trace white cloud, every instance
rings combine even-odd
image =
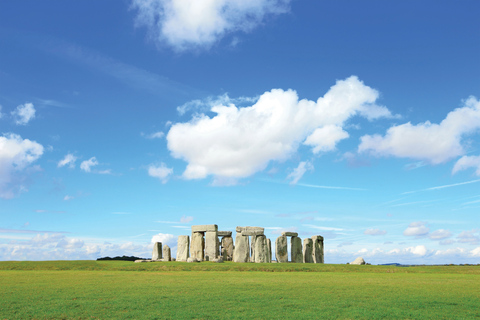
[[[142,136],[144,136],[148,139],[156,139],[163,138],[165,136],[164,132],[160,131],[156,132],[155,132],[147,135],[143,133],[142,132]]]
[[[442,240],[448,238],[452,236],[451,232],[448,230],[443,229],[439,229],[429,234],[429,238],[432,240]]]
[[[185,216],[185,215],[181,217],[180,222],[183,223],[187,223],[191,222],[194,218],[191,216]]]
[[[470,254],[475,257],[480,257],[480,247],[478,247],[470,251]]]
[[[73,196],[65,195],[63,199],[64,201],[68,201],[74,199],[74,197]]]
[[[165,184],[173,173],[173,168],[169,168],[163,163],[159,166],[150,165],[148,168],[148,172],[149,176],[150,176],[160,179],[163,184]]]
[[[35,113],[36,111],[33,104],[31,103],[25,103],[25,104],[17,106],[17,108],[13,111],[10,113],[14,116],[15,122],[18,125],[26,125],[31,119],[35,118]]]
[[[77,157],[72,154],[67,154],[63,159],[58,162],[57,167],[62,167],[66,165],[69,165],[70,168],[74,168],[75,167],[75,163],[77,159]]]
[[[287,176],[287,179],[291,179],[291,180],[290,184],[295,185],[303,176],[307,171],[311,171],[315,170],[313,164],[309,161],[302,161],[304,162],[300,162],[298,166]]]
[[[387,233],[385,230],[376,229],[372,228],[371,228],[364,230],[364,234],[369,235],[375,236],[384,235]]]
[[[164,245],[168,245],[171,248],[175,247],[177,244],[177,237],[172,234],[170,234],[158,233],[152,237],[151,242],[152,244],[156,242],[161,242],[163,246]]]
[[[18,193],[26,190],[25,182],[29,169],[36,169],[33,167],[29,167],[30,165],[42,156],[44,150],[43,146],[34,141],[27,139],[22,139],[19,135],[13,134],[8,134],[0,137],[0,198],[6,199],[14,197]]]
[[[415,236],[419,237],[422,236],[426,236],[429,232],[429,228],[427,227],[425,222],[418,221],[420,222],[414,222],[410,223],[408,227],[403,233],[406,236]]]
[[[393,156],[403,158],[409,158],[428,161],[432,164],[437,164],[442,163],[464,154],[466,150],[462,144],[462,138],[467,135],[476,132],[480,127],[480,102],[475,97],[471,97],[464,101],[464,106],[451,111],[443,121],[439,124],[432,123],[428,121],[413,126],[410,122],[403,124],[390,127],[384,137],[378,134],[361,136],[361,142],[358,148],[358,152],[370,152],[379,156]]]
[[[349,137],[349,134],[345,131],[340,126],[334,125],[327,125],[327,126],[315,129],[315,130],[311,135],[307,137],[303,144],[313,147],[313,153],[325,152],[334,150],[338,142]]]
[[[284,13],[289,10],[289,0],[132,0],[132,7],[137,10],[136,25],[147,27],[149,36],[159,44],[164,42],[178,51],[199,47],[209,47],[229,33],[237,31],[249,32],[264,20],[265,16]]]
[[[320,141],[317,129],[332,126],[341,128],[348,119],[373,107],[379,94],[376,90],[364,85],[357,77],[353,76],[345,80],[338,81],[325,95],[316,101],[300,100],[294,90],[274,89],[261,95],[256,103],[249,107],[239,108],[232,104],[227,106],[219,105],[210,108],[217,115],[210,117],[204,114],[196,114],[190,122],[173,124],[167,135],[168,147],[173,157],[186,160],[188,164],[183,176],[188,179],[200,179],[210,175],[234,178],[244,178],[264,169],[270,161],[283,161],[295,153],[302,142],[309,141],[315,150],[331,150],[335,145],[329,137],[324,141]],[[333,141],[339,142],[338,135]]]
[[[476,244],[480,243],[479,230],[475,229],[468,231],[464,231],[460,233],[457,237],[457,241],[461,243]]]
[[[91,167],[95,166],[99,164],[96,158],[97,157],[92,157],[88,160],[86,160],[81,163],[80,168],[86,172],[91,172]]]
[[[480,156],[464,156],[458,160],[455,164],[452,170],[452,174],[454,174],[458,172],[459,171],[465,170],[469,168],[473,168],[477,170],[475,172],[477,176],[480,176]]]
[[[181,116],[190,111],[195,112],[205,112],[216,106],[229,105],[234,105],[239,106],[248,103],[255,103],[258,99],[258,97],[246,97],[230,98],[228,94],[226,93],[217,97],[210,96],[203,100],[197,99],[188,102],[178,107],[177,106],[177,111]]]
[[[416,255],[425,256],[427,253],[427,248],[423,245],[417,245],[419,246],[411,247],[407,248],[406,250]]]

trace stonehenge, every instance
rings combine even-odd
[[[275,260],[272,260],[272,243],[264,233],[265,228],[247,226],[243,227],[237,226],[236,230],[235,243],[233,240],[232,231],[219,231],[216,224],[210,225],[196,225],[191,227],[191,236],[183,235],[178,237],[176,259],[171,257],[171,248],[167,245],[162,247],[162,242],[155,242],[153,246],[152,259],[143,261],[170,261],[193,262],[209,261],[219,263],[226,261],[232,261],[238,263],[252,262],[257,263],[268,263],[272,262],[281,263],[324,263],[324,237],[317,235],[303,240],[299,237],[297,232],[284,231],[275,241]],[[289,261],[288,238],[290,236],[290,261]]]

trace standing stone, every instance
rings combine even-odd
[[[163,261],[171,261],[171,250],[169,246],[167,245],[166,244],[163,248],[162,253],[163,251]]]
[[[249,255],[250,251],[249,242],[249,238],[248,236],[244,236],[240,233],[237,233],[236,235],[234,252],[233,257],[233,261],[239,263],[244,263],[249,261]]]
[[[265,235],[261,235],[256,237],[255,242],[255,257],[254,261],[257,263],[270,263],[271,261],[268,256],[269,256],[267,239]]]
[[[190,252],[191,250],[191,256],[192,258],[196,258],[197,260],[202,261],[204,260],[204,255],[205,243],[203,235],[203,233],[199,232],[193,232],[192,234],[191,247]]]
[[[285,236],[281,236],[276,239],[276,258],[277,262],[281,263],[285,263],[288,262],[288,258],[287,241],[287,237]]]
[[[255,262],[255,247],[256,237],[258,236],[254,235],[251,238],[251,243],[250,248],[251,246],[250,262]]]
[[[267,239],[268,248],[268,252],[269,262],[273,261],[272,260],[272,253],[271,244],[271,240],[269,239]]]
[[[233,245],[233,238],[230,236],[224,236],[221,241],[222,252],[222,256],[224,261],[232,261],[233,259],[234,246]]]
[[[292,236],[291,239],[291,261],[294,263],[303,263],[302,243],[301,238],[300,238],[296,236]]]
[[[152,256],[152,260],[157,260],[162,259],[162,243],[160,242],[155,242],[153,248]]]
[[[313,259],[314,263],[324,263],[324,247],[323,243],[324,239],[322,236],[312,236],[313,246],[313,250],[312,248],[313,254]]]
[[[217,235],[217,231],[211,231],[205,233],[205,260],[207,261],[211,261],[218,258],[219,256],[219,241]]]
[[[303,240],[303,262],[306,263],[313,263],[313,250],[312,252],[313,247],[313,243],[312,239],[308,238],[307,238]]]
[[[190,240],[188,235],[183,235],[185,236],[179,236],[178,239],[177,246],[177,250],[176,261],[182,261],[186,262],[189,257],[189,244]]]

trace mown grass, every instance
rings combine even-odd
[[[167,263],[135,263],[116,261],[49,261],[45,262],[0,262],[0,319],[217,319],[221,318],[240,319],[252,318],[293,319],[471,319],[480,318],[480,266],[433,266],[411,267],[334,265],[202,263],[190,264],[177,262]]]

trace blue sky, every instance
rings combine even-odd
[[[371,263],[478,263],[480,258],[480,227],[478,216],[480,205],[480,24],[477,18],[479,1],[424,1],[418,2],[348,1],[228,0],[206,1],[152,0],[40,2],[32,1],[1,1],[0,6],[0,260],[92,259],[108,255],[150,256],[153,241],[161,241],[175,249],[177,236],[190,233],[191,224],[218,224],[220,230],[233,230],[237,226],[262,226],[273,241],[284,230],[299,232],[300,237],[325,236],[326,263],[346,263],[361,255]]]

